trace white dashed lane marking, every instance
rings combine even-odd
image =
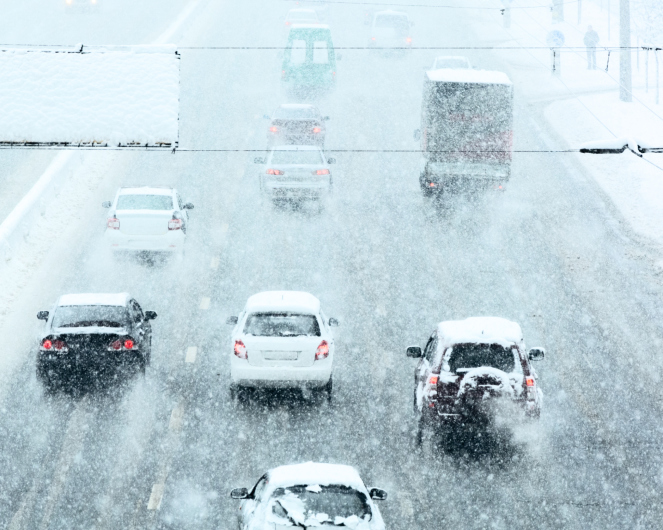
[[[190,363],[194,363],[196,359],[197,353],[197,347],[193,346],[187,348],[187,350],[185,358],[185,362]]]
[[[220,261],[221,260],[217,257],[211,259],[210,267],[211,269],[215,270],[218,268]]]
[[[200,304],[200,308],[201,310],[205,310],[209,309],[211,301],[212,300],[208,297],[203,297]]]
[[[150,497],[148,501],[147,510],[158,510],[160,507],[164,492],[165,488],[165,483],[158,483],[153,485]]]
[[[169,429],[173,431],[178,432],[181,430],[184,416],[184,403],[180,403],[172,410],[169,425]]]

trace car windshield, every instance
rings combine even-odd
[[[78,305],[76,306],[59,306],[56,310],[53,318],[52,327],[56,328],[77,327],[112,327],[117,328],[124,327],[129,324],[129,315],[126,307],[121,306],[99,305]]]
[[[271,163],[275,165],[319,165],[325,162],[320,151],[318,150],[275,150],[272,155]]]
[[[119,210],[173,210],[173,201],[172,196],[159,194],[123,194],[118,197],[116,209]]]
[[[320,115],[316,107],[296,107],[292,108],[284,107],[279,107],[274,114],[274,119],[285,120],[303,120],[318,119]]]
[[[407,17],[403,15],[386,14],[384,15],[378,15],[375,20],[374,28],[387,29],[387,28],[402,31],[407,31],[409,28],[409,22]]]
[[[337,526],[346,526],[355,528],[360,520],[370,521],[372,514],[366,495],[349,486],[339,485],[298,485],[289,487],[276,489],[269,500],[268,515],[270,522],[285,524],[287,526],[319,526],[331,524]]]
[[[259,336],[274,336],[278,337],[301,336],[320,336],[321,334],[319,325],[317,319],[314,315],[293,313],[282,313],[253,313],[248,316],[244,329],[244,333],[248,335]]]
[[[496,368],[505,372],[510,372],[514,371],[515,365],[515,358],[514,353],[511,348],[506,348],[497,344],[458,344],[453,347],[449,360],[450,372],[457,373],[459,369],[468,369],[480,367],[489,367]]]

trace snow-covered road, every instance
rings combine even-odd
[[[280,210],[259,202],[253,153],[86,153],[83,167],[91,173],[69,178],[46,219],[68,219],[59,232],[50,234],[20,290],[5,310],[2,330],[6,345],[0,403],[0,527],[19,529],[122,528],[236,528],[230,488],[252,485],[268,467],[310,459],[356,465],[367,483],[384,487],[391,496],[381,507],[389,529],[486,528],[588,528],[655,527],[663,514],[659,495],[662,485],[660,346],[663,342],[663,287],[644,250],[629,240],[612,211],[579,166],[558,154],[516,154],[509,190],[504,196],[477,202],[459,201],[443,212],[422,198],[418,185],[419,162],[417,153],[335,153],[334,196],[324,212]],[[546,402],[539,428],[519,432],[515,443],[505,446],[482,445],[445,455],[427,443],[421,452],[413,449],[412,360],[405,357],[405,346],[423,342],[438,321],[475,315],[503,316],[520,322],[529,346],[543,345],[549,353],[538,369]],[[136,380],[116,395],[45,399],[34,374],[36,314],[64,292],[127,290],[157,315],[152,363],[144,380]],[[319,296],[328,314],[338,317],[334,404],[315,404],[299,398],[262,400],[234,409],[229,401],[229,330],[225,317],[237,314],[250,294],[272,288],[307,290]],[[286,99],[280,88],[280,50],[227,51],[182,50],[180,146],[187,148],[261,149],[265,144],[266,121],[261,117]],[[435,51],[391,56],[347,50],[338,66],[338,89],[317,103],[329,117],[328,149],[417,149],[411,133],[418,125],[422,73]],[[186,259],[157,265],[111,259],[100,246],[105,212],[100,206],[122,184],[173,185],[194,205]],[[188,24],[181,46],[279,46],[283,39],[281,24],[290,2],[203,2]],[[472,37],[460,13],[433,17],[429,10],[411,8],[416,40],[427,45],[472,45]],[[557,147],[537,107],[520,98],[516,85],[515,149],[536,150]],[[331,20],[336,46],[362,45],[368,40],[361,6],[331,6]],[[150,40],[166,28],[185,3],[171,7],[121,39]],[[478,67],[503,68],[490,53],[468,56]],[[184,358],[189,347],[198,348],[192,363]],[[68,202],[81,209],[75,216],[65,212]]]

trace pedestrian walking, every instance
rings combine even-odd
[[[597,32],[593,30],[592,26],[590,24],[584,37],[584,43],[587,49],[587,53],[588,69],[596,69],[596,47],[599,41],[599,37]]]

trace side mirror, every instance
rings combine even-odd
[[[340,324],[338,320],[334,318],[329,318],[329,319],[328,323],[330,327],[338,327]]]
[[[236,316],[231,316],[226,319],[226,324],[229,325],[236,325],[238,322],[238,317]]]
[[[39,311],[37,314],[37,318],[40,320],[48,320],[49,315],[49,311]]]
[[[422,356],[422,351],[421,347],[417,346],[411,346],[407,348],[406,353],[407,356],[413,358],[421,358]]]
[[[531,348],[529,351],[529,360],[532,361],[539,361],[544,359],[545,355],[545,349],[540,347],[534,347],[536,348]]]
[[[336,159],[334,158],[328,158],[327,161],[328,164],[334,164],[336,163]]]
[[[265,158],[261,157],[258,157],[254,158],[254,163],[257,164],[264,164],[266,163]]]
[[[145,314],[145,319],[146,321],[153,320],[157,318],[157,313],[154,311],[146,311]]]
[[[248,488],[238,488],[231,490],[230,494],[231,498],[238,500],[245,499],[249,497],[249,493],[247,489]]]
[[[416,129],[413,134],[413,137],[415,141],[419,141],[421,137],[421,131],[420,129]]]
[[[112,204],[111,201],[105,201],[103,202],[102,203],[102,207],[105,208],[110,208]]]
[[[330,118],[329,116],[325,116],[321,119],[324,121],[328,121]]]
[[[386,491],[380,488],[370,488],[369,493],[371,499],[376,500],[386,500],[388,495]]]
[[[191,203],[187,203],[183,205],[183,209],[187,210],[191,210],[194,209],[194,205]]]

